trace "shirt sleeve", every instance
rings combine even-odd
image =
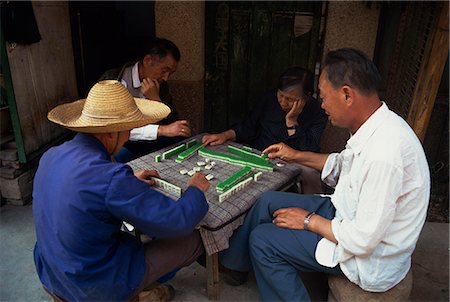
[[[328,155],[328,157],[322,170],[321,175],[322,181],[328,185],[333,188],[335,188],[338,181],[341,170],[342,158],[339,153],[333,153]]]
[[[191,233],[208,211],[208,205],[204,193],[194,186],[190,186],[178,200],[174,200],[155,190],[147,184],[135,177],[130,167],[123,164],[113,175],[106,196],[106,204],[110,212],[116,217],[133,225],[139,230],[152,237],[156,237],[160,238],[182,236]]]
[[[155,125],[151,124],[143,127],[132,129],[130,133],[130,138],[128,139],[132,141],[145,140],[156,140],[157,138],[158,129],[159,125]]]
[[[354,192],[355,196],[347,196],[346,203],[351,207],[353,202],[356,211],[354,217],[337,217],[332,220],[332,231],[338,243],[336,251],[336,257],[338,262],[342,262],[353,256],[365,257],[369,256],[384,237],[394,218],[396,207],[396,203],[401,194],[403,174],[401,170],[389,163],[377,161],[370,164],[365,168],[366,172],[361,180],[361,193]]]

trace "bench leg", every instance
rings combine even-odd
[[[219,272],[218,253],[214,253],[212,256],[206,255],[206,259],[207,281],[207,289],[208,299],[212,301],[218,301],[219,299]]]

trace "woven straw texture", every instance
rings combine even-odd
[[[48,114],[48,119],[67,128],[78,132],[97,133],[116,132],[129,130],[147,125],[148,124],[155,123],[168,116],[171,111],[170,108],[161,102],[137,98],[133,98],[126,88],[120,82],[113,80],[97,82],[90,90],[86,99],[78,100],[74,102],[60,105],[53,109]]]

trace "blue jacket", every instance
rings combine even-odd
[[[284,112],[278,102],[276,89],[271,89],[260,97],[250,113],[246,117],[243,121],[231,127],[236,133],[236,141],[240,143],[246,144],[261,151],[272,144],[283,142],[297,150],[320,152],[320,139],[327,122],[327,117],[324,111],[320,106],[319,102],[311,96],[297,119],[299,125],[296,129],[296,133],[291,136],[288,135],[285,120],[286,112]]]
[[[144,246],[135,238],[127,235],[120,231],[122,221],[127,221],[146,234],[160,238],[185,235],[191,232],[208,211],[208,204],[202,191],[195,187],[189,187],[180,199],[176,201],[160,193],[135,177],[131,168],[124,164],[111,162],[110,157],[102,143],[89,134],[77,134],[74,139],[47,151],[42,157],[34,180],[33,209],[37,240],[34,251],[35,264],[40,280],[47,289],[64,299],[72,301],[103,300],[107,301],[125,300],[133,294],[143,279],[146,268],[144,256]]]

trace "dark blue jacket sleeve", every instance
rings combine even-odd
[[[263,113],[264,108],[267,108],[267,94],[263,94],[265,95],[260,96],[250,112],[247,114],[243,121],[230,127],[236,132],[236,142],[246,142],[254,140],[258,135],[258,129],[262,119]]]
[[[106,201],[109,211],[116,217],[133,225],[139,230],[150,236],[160,238],[182,236],[191,233],[208,211],[208,204],[203,192],[194,186],[190,186],[178,201],[171,199],[135,177],[130,167],[124,165],[113,174],[106,197]]]

